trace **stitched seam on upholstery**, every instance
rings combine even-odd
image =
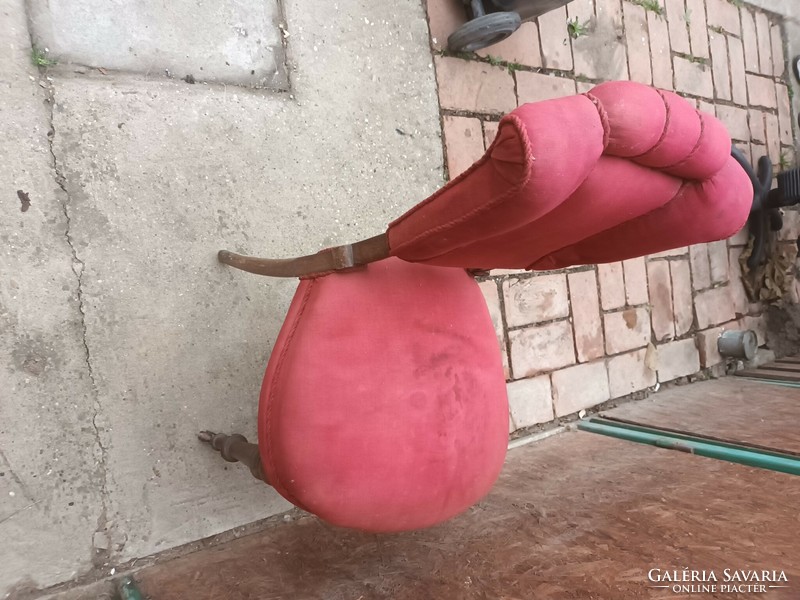
[[[664,170],[678,168],[682,166],[694,158],[695,155],[698,151],[701,145],[705,131],[705,121],[697,110],[695,111],[700,121],[701,130],[696,144],[688,156],[674,164],[661,168]]]
[[[303,504],[296,499],[287,489],[285,485],[281,482],[274,464],[273,458],[272,441],[273,439],[271,414],[276,392],[277,385],[273,385],[268,400],[267,412],[265,416],[267,431],[267,457],[271,470],[275,477],[275,481],[272,484],[276,489],[281,488],[287,498],[292,502],[302,508]],[[278,358],[278,363],[272,380],[277,384],[284,365],[285,359],[297,328],[307,305],[315,280],[311,279],[304,295],[296,317]]]
[[[640,158],[654,151],[665,141],[671,120],[671,109],[669,103],[668,103],[664,94],[661,90],[656,90],[660,96],[665,107],[666,114],[664,127],[659,138],[653,146],[647,150],[636,156],[630,157],[632,159]]]
[[[298,279],[301,280],[311,280],[330,275],[337,272],[337,269],[327,270],[328,271],[316,272],[311,274],[299,276]]]
[[[499,136],[496,136],[492,143],[480,159],[471,165],[468,169],[457,176],[456,178],[449,181],[425,200],[413,207],[389,224],[389,228],[400,222],[405,220],[432,202],[447,190],[455,185],[472,172],[489,160],[490,154],[498,140]]]
[[[607,148],[610,127],[608,123],[608,116],[599,100],[588,92],[583,94],[588,99],[595,105],[603,130],[603,149]],[[439,252],[431,256],[414,260],[421,261],[433,260],[459,250],[476,242],[482,241],[487,238],[482,238],[479,240],[472,240],[462,245]],[[526,156],[529,152],[533,160],[527,135],[525,139],[526,145]],[[519,186],[522,187],[528,183],[532,174],[529,174],[529,177]],[[509,115],[509,119],[515,119],[520,120],[514,115]],[[519,190],[509,190],[509,194]],[[517,228],[510,231],[515,231],[520,228]]]
[[[583,94],[594,104],[598,112],[603,130],[603,148],[604,152],[608,145],[610,138],[610,124],[608,115],[600,100],[589,92]]]
[[[509,197],[515,194],[525,187],[529,181],[532,174],[529,168],[528,172],[524,180],[504,193],[494,199],[490,202],[475,208],[457,218],[432,228],[419,233],[413,238],[407,241],[393,250],[396,252],[400,251],[404,248],[414,244],[420,240],[442,231],[453,227],[466,221],[479,214],[489,211]],[[526,163],[533,162],[534,158],[532,154],[529,141],[526,134],[523,139],[524,145],[524,154]],[[521,120],[515,115],[508,115],[506,118],[515,125],[518,130],[521,131]],[[423,258],[415,260],[428,260],[428,258]],[[489,157],[488,151],[484,158]],[[470,172],[470,168],[465,174]],[[453,181],[458,181],[460,177]],[[482,161],[479,161],[474,167]]]
[[[662,209],[668,205],[681,194],[682,190],[691,182],[683,180],[679,188],[673,196],[666,202],[662,205],[648,212],[635,218],[640,218]],[[538,258],[525,267],[525,270],[533,270],[535,264],[544,258],[562,251],[569,246],[565,246],[548,253]],[[586,239],[592,239],[609,231],[627,222],[624,222],[601,231],[594,234]],[[581,240],[579,243],[587,240]]]
[[[306,275],[298,276],[299,280],[317,279],[334,274],[342,275],[363,270],[368,265],[373,262],[378,262],[381,260],[385,260],[388,256],[384,258],[372,260],[362,264],[357,264],[350,267],[344,267],[334,268],[324,271],[316,272]]]

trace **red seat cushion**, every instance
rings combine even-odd
[[[754,196],[749,178],[730,155],[731,141],[723,125],[713,116],[700,112],[678,95],[633,82],[610,82],[599,85],[586,94],[523,105],[501,120],[497,137],[483,158],[432,196],[389,225],[388,234],[391,254],[406,260],[435,265],[485,269],[500,268],[554,269],[573,265],[615,261],[731,236],[745,224]]]
[[[460,269],[416,265],[392,258],[356,270],[301,281],[272,353],[261,392],[259,415],[259,445],[265,471],[271,484],[289,501],[333,524],[377,532],[408,530],[433,525],[461,512],[484,496],[496,480],[504,460],[508,436],[508,408],[504,376],[496,335],[482,295],[475,281]]]

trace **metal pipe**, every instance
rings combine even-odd
[[[633,426],[593,418],[578,422],[578,429],[585,431],[658,447],[702,456],[794,475],[800,475],[800,457],[744,447],[726,443],[706,441],[695,437],[663,432],[656,429]]]

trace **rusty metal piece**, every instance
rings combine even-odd
[[[247,466],[255,478],[269,484],[262,466],[258,445],[249,443],[243,435],[239,434],[226,435],[205,430],[198,433],[199,440],[210,445],[214,450],[218,451],[224,460],[228,462],[241,462]]]
[[[305,277],[325,274],[336,271],[358,267],[390,256],[388,237],[385,233],[356,243],[322,250],[316,254],[287,259],[272,259],[252,257],[238,254],[225,250],[219,251],[218,256],[219,261],[235,268],[256,274],[275,277]]]
[[[466,269],[467,273],[474,278],[481,277],[485,277],[490,275],[490,271],[483,269]]]

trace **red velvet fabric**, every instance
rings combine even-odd
[[[754,194],[748,177],[730,155],[731,141],[723,125],[716,118],[699,111],[678,95],[633,82],[610,82],[599,85],[587,94],[524,105],[502,119],[497,137],[485,155],[467,171],[388,226],[391,253],[403,259],[426,264],[480,269],[501,268],[556,269],[573,265],[614,261],[731,236],[745,224]]]
[[[259,412],[259,446],[266,475],[276,490],[291,502],[333,524],[375,532],[400,531],[430,526],[462,512],[485,495],[496,480],[504,460],[508,436],[508,408],[504,375],[495,333],[483,296],[474,280],[462,270],[411,264],[392,257],[358,270],[301,281],[272,353],[262,387]]]

